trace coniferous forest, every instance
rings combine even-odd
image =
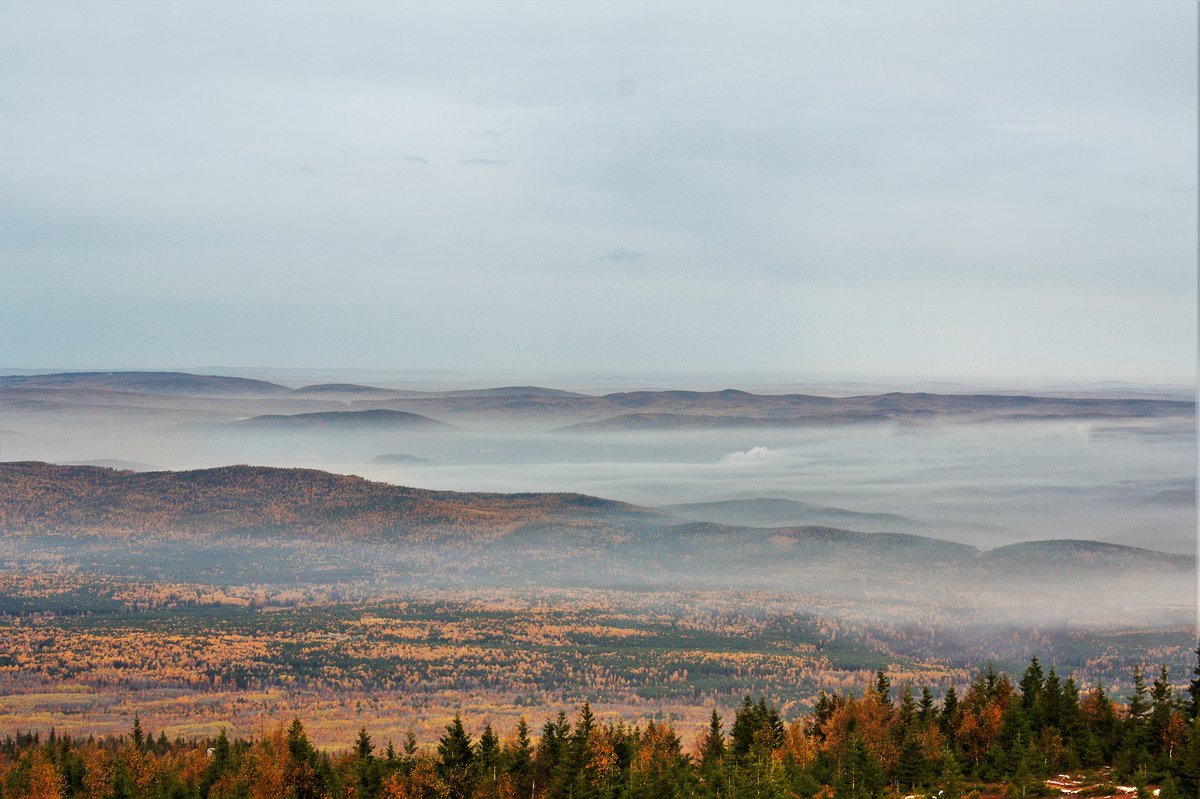
[[[1084,687],[1033,658],[1018,680],[987,666],[961,694],[952,687],[936,700],[928,686],[893,685],[883,670],[861,695],[820,693],[812,712],[787,721],[768,697],[746,698],[730,719],[713,712],[708,729],[688,748],[668,722],[601,721],[585,701],[572,719],[562,712],[535,728],[523,718],[513,729],[496,730],[485,720],[456,716],[437,740],[377,741],[365,727],[347,748],[325,752],[312,746],[301,719],[265,728],[252,738],[169,739],[144,728],[137,717],[126,735],[79,740],[50,733],[9,735],[0,746],[0,797],[116,799],[314,799],[321,797],[456,799],[515,797],[580,799],[694,797],[829,797],[840,799],[926,795],[944,798],[1003,796],[1013,799],[1049,795],[1194,797],[1200,794],[1200,645],[1191,681],[1180,690],[1165,666],[1149,673],[1137,666],[1129,695],[1113,698],[1099,685]]]

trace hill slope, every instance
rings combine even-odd
[[[654,521],[662,518],[652,511],[627,504],[570,493],[510,494],[463,493],[409,488],[315,470],[241,465],[181,472],[132,472],[89,466],[61,466],[37,462],[10,462],[0,465],[0,530],[7,532],[101,536],[153,535],[158,536],[277,534],[333,540],[341,538],[363,540],[425,540],[463,535],[481,541],[505,535],[522,525],[556,520],[579,525],[596,519]]]

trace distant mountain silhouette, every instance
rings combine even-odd
[[[282,415],[278,414],[261,415],[233,423],[235,427],[247,429],[287,431],[322,430],[382,429],[408,428],[452,430],[454,426],[422,415],[400,411],[379,409],[358,411],[336,411]]]

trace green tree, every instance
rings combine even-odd
[[[942,702],[941,710],[938,717],[939,726],[944,735],[949,739],[953,740],[954,722],[959,703],[957,693],[953,685],[950,685],[947,690]]]
[[[935,713],[933,696],[931,691],[927,685],[922,687],[921,692],[921,697],[918,704],[918,709],[917,716],[923,729],[929,728],[933,722]]]
[[[1193,720],[1200,718],[1200,640],[1198,640],[1195,652],[1197,660],[1196,666],[1193,669],[1193,677],[1190,682],[1187,690],[1189,695],[1189,701],[1187,707],[1189,718]]]
[[[501,771],[501,750],[499,738],[494,732],[489,721],[479,738],[475,760],[484,786],[483,792],[485,796],[492,796],[497,793]]]
[[[720,796],[723,785],[724,758],[726,748],[721,719],[715,708],[711,714],[709,726],[700,742],[698,750],[699,757],[698,768],[702,788],[707,796]]]
[[[834,784],[834,799],[870,799],[881,795],[885,782],[884,772],[877,759],[859,735],[855,734],[851,736],[838,763]]]
[[[891,703],[890,690],[890,681],[883,669],[877,670],[875,689],[876,692],[885,703]]]
[[[146,740],[140,720],[139,715],[135,714],[131,731],[131,740],[136,750],[141,751],[145,751]]]
[[[317,777],[317,753],[310,743],[300,719],[295,717],[287,732],[287,743],[288,757],[286,781],[295,799],[316,799],[321,792]]]
[[[474,753],[471,738],[464,728],[460,714],[456,714],[451,723],[446,727],[446,731],[439,739],[437,750],[438,754],[437,773],[447,785],[447,799],[469,799],[475,786]]]
[[[1168,666],[1162,665],[1159,673],[1154,680],[1150,690],[1151,706],[1147,720],[1148,749],[1151,755],[1163,759],[1165,744],[1167,740],[1174,710],[1174,694],[1169,678]]]
[[[373,796],[378,792],[382,777],[381,770],[374,754],[374,745],[371,737],[364,726],[360,728],[353,747],[354,759],[353,765],[356,785],[360,796]]]
[[[531,795],[533,760],[534,752],[527,722],[522,715],[518,723],[515,737],[506,752],[506,771],[513,777],[519,796],[524,797]]]
[[[910,727],[901,745],[895,771],[896,783],[901,790],[915,792],[918,786],[924,784],[927,765],[923,747]]]

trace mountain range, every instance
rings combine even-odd
[[[167,372],[82,372],[72,373],[0,376],[0,387],[6,412],[48,414],[81,411],[94,415],[143,413],[183,421],[250,422],[249,428],[360,426],[369,419],[384,419],[383,411],[412,414],[444,423],[478,425],[494,422],[524,422],[573,433],[747,427],[782,427],[889,422],[918,424],[941,420],[1032,420],[1042,419],[1127,420],[1195,417],[1194,400],[975,394],[895,393],[842,397],[801,394],[756,394],[732,389],[704,392],[671,390],[619,392],[597,396],[529,385],[439,392],[426,392],[351,384],[317,384],[294,388],[261,380]],[[345,417],[317,415],[369,411],[375,416]],[[297,416],[293,423],[276,417]]]

